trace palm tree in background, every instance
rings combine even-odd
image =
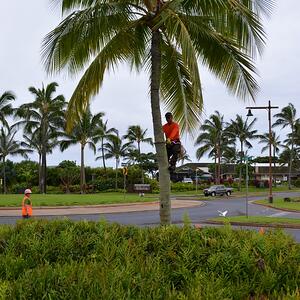
[[[115,160],[115,169],[116,173],[115,182],[115,187],[117,190],[118,186],[118,170],[121,158],[126,157],[127,157],[128,153],[132,148],[132,144],[130,142],[128,143],[123,144],[122,141],[118,135],[116,135],[111,138],[108,142],[104,143],[103,148],[99,148],[99,150],[104,152],[105,159],[109,159],[114,158]],[[102,155],[101,155],[95,158],[97,159],[95,160],[102,159]]]
[[[99,137],[98,135],[98,131],[102,123],[102,117],[105,115],[102,112],[92,115],[89,109],[82,115],[81,118],[73,128],[71,134],[65,134],[67,139],[60,141],[60,148],[62,152],[72,145],[80,144],[81,161],[80,178],[80,190],[82,194],[85,193],[86,187],[85,169],[84,156],[84,150],[87,145],[96,154],[96,143]]]
[[[16,112],[16,115],[24,120],[18,123],[24,125],[24,134],[30,134],[37,129],[40,131],[41,147],[41,180],[40,185],[42,193],[46,193],[47,172],[47,164],[46,160],[49,149],[49,145],[52,144],[48,137],[55,138],[59,135],[64,124],[65,107],[66,105],[65,99],[63,95],[54,96],[58,85],[55,81],[44,87],[44,84],[41,89],[37,89],[34,87],[30,87],[29,90],[35,98],[33,102],[24,104],[19,107]]]
[[[296,124],[300,122],[298,118],[297,120],[296,113],[296,109],[292,103],[289,103],[286,107],[282,108],[282,109],[280,113],[274,115],[275,118],[278,118],[272,126],[273,127],[281,126],[282,128],[289,127],[290,127],[289,142],[291,149],[289,157],[290,160],[289,165],[289,171],[288,186],[290,190],[291,188],[291,174],[294,149],[295,141],[294,143],[296,128]]]
[[[109,140],[114,136],[118,134],[118,130],[113,127],[112,128],[108,128],[108,124],[107,126],[108,121],[107,119],[104,123],[101,119],[101,122],[97,130],[97,139],[101,140],[100,141],[102,154],[102,161],[104,170],[106,173],[106,168],[104,152],[103,148],[105,141]]]
[[[24,133],[23,137],[24,141],[21,142],[21,146],[34,151],[38,153],[38,165],[39,171],[38,169],[39,179],[39,188],[40,192],[42,191],[41,182],[42,170],[41,165],[42,151],[43,147],[42,146],[42,142],[41,131],[39,127],[32,132],[25,135]],[[46,145],[46,152],[47,154],[51,154],[53,149],[58,145],[57,135],[56,131],[54,135],[55,136],[51,136],[52,132],[47,130],[47,134],[51,135],[46,137],[47,144]]]
[[[151,104],[155,144],[159,168],[160,204],[161,225],[171,223],[170,182],[167,156],[161,120],[160,99],[164,102],[166,109],[172,112],[175,120],[180,123],[182,131],[191,132],[197,128],[203,102],[201,82],[198,67],[198,60],[204,65],[218,78],[223,82],[232,93],[243,99],[249,97],[254,98],[258,85],[253,75],[257,72],[251,59],[263,48],[265,35],[261,21],[263,15],[269,15],[273,5],[273,0],[255,1],[230,1],[226,0],[210,1],[153,1],[140,0],[134,1],[103,1],[56,0],[61,6],[65,19],[45,37],[43,45],[43,58],[47,72],[51,73],[65,69],[72,74],[78,73],[90,62],[78,84],[70,100],[68,110],[68,128],[72,128],[72,122],[84,112],[91,98],[98,93],[103,81],[105,71],[112,70],[120,63],[127,62],[139,71],[144,69],[149,72]]]
[[[274,169],[275,171],[276,163],[276,154],[278,155],[280,151],[280,147],[282,147],[281,143],[280,138],[276,133],[277,132],[273,131],[271,133],[271,140],[269,134],[270,133],[263,133],[265,134],[259,136],[260,140],[259,143],[261,144],[265,144],[265,146],[261,149],[261,153],[265,152],[265,151],[269,150],[269,148],[270,144],[273,150],[273,161]],[[276,176],[275,178],[275,187],[276,185]]]
[[[3,186],[3,191],[6,195],[7,191],[6,180],[6,157],[9,156],[15,156],[20,155],[26,158],[27,158],[27,153],[33,152],[31,151],[33,150],[26,149],[21,147],[20,142],[16,141],[15,136],[17,132],[17,131],[14,125],[10,126],[8,125],[6,126],[1,128],[0,133],[0,158],[2,162],[2,166]]]
[[[137,160],[141,168],[142,179],[142,183],[144,183],[144,171],[142,167],[141,166],[141,143],[146,143],[152,145],[153,145],[153,143],[152,138],[148,138],[146,137],[147,129],[146,130],[142,129],[139,125],[131,125],[133,126],[129,126],[129,127],[126,134],[122,137],[128,140],[132,144],[136,143],[137,145],[137,151],[138,149],[137,156],[138,160]]]
[[[11,103],[14,99],[15,101],[15,96],[13,92],[9,91],[5,91],[1,96],[0,94],[0,124],[1,122],[4,126],[8,126],[7,119],[6,121],[6,116],[12,115],[13,113],[13,109]]]
[[[198,160],[206,153],[209,152],[208,156],[214,158],[215,170],[215,179],[217,184],[221,183],[220,182],[221,168],[221,160],[223,156],[223,153],[227,151],[233,143],[233,141],[228,134],[225,121],[224,120],[224,116],[217,111],[204,121],[200,128],[200,135],[196,138],[195,146],[203,145],[196,150],[196,156]]]
[[[255,123],[257,119],[255,117],[249,124],[248,121],[248,117],[245,122],[241,115],[236,115],[236,119],[231,121],[228,125],[228,134],[237,142],[239,142],[240,146],[240,157],[239,162],[240,160],[239,183],[239,191],[241,190],[242,170],[241,166],[242,168],[244,153],[244,146],[248,149],[252,148],[252,144],[249,142],[253,139],[255,139],[259,137],[256,135],[257,131],[253,129]]]

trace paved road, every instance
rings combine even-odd
[[[204,201],[205,205],[203,206],[199,205],[199,206],[172,209],[172,223],[181,224],[183,219],[183,215],[187,213],[192,223],[203,223],[206,219],[218,216],[218,210],[223,211],[228,210],[228,216],[244,215],[246,206],[245,202],[245,198],[230,198],[224,197],[211,201]],[[139,211],[129,212],[107,213],[98,213],[82,214],[68,215],[67,217],[73,220],[93,220],[95,221],[104,218],[111,222],[117,222],[123,224],[132,224],[140,226],[150,226],[159,224],[159,214],[157,210],[152,211]],[[262,199],[266,197],[251,197],[249,201],[248,209],[251,216],[260,215],[277,217],[300,218],[300,213],[283,212],[275,209],[269,208],[251,203],[252,200]],[[12,216],[2,216],[0,219],[0,223],[5,224],[15,224],[20,217]],[[300,242],[300,230],[286,229],[288,233],[292,234],[297,241]],[[276,193],[276,197],[300,196],[300,193]],[[42,216],[39,218],[61,218],[67,215],[55,216],[49,216]],[[183,199],[179,201],[189,201]]]

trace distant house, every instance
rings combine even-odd
[[[176,168],[177,181],[182,181],[186,177],[196,180],[196,175],[199,180],[210,180],[214,178],[214,173],[209,171],[214,168],[214,163],[187,163],[183,165]],[[269,164],[263,163],[253,163],[251,167],[254,167],[254,171],[252,175],[255,180],[263,181],[269,179]],[[272,171],[273,179],[283,181],[288,181],[288,165],[282,165],[278,164],[272,164]],[[222,164],[221,169],[221,179],[226,180],[233,179],[237,177],[236,170],[237,165],[233,164]],[[291,178],[296,179],[300,176],[300,172],[292,168]],[[197,174],[195,173],[197,169]]]

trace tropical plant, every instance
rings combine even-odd
[[[101,119],[101,122],[97,129],[97,134],[96,132],[97,138],[97,140],[100,140],[102,152],[102,159],[103,167],[106,174],[106,168],[104,152],[103,148],[105,141],[106,141],[112,138],[113,136],[118,134],[118,130],[113,127],[109,129],[107,125],[108,121],[107,119],[104,123]]]
[[[282,109],[280,113],[274,115],[275,118],[278,118],[272,126],[273,127],[281,126],[282,128],[289,127],[290,127],[289,143],[291,147],[289,167],[288,186],[290,190],[291,188],[291,171],[293,158],[294,150],[294,145],[295,133],[296,125],[299,121],[296,116],[296,109],[292,103],[289,103],[288,105],[283,108]]]
[[[80,189],[81,193],[85,193],[86,187],[85,165],[84,160],[84,154],[85,146],[89,146],[90,149],[96,154],[96,144],[98,137],[98,130],[102,122],[102,117],[105,115],[102,112],[92,115],[89,109],[84,113],[83,113],[79,121],[73,128],[71,133],[65,135],[67,139],[60,141],[60,147],[61,151],[66,150],[69,146],[74,145],[78,143],[80,144],[81,162],[80,175]]]
[[[38,169],[39,187],[40,193],[42,190],[42,185],[41,187],[42,178],[41,180],[42,172],[42,164],[41,166],[42,151],[43,147],[42,146],[42,142],[41,131],[39,127],[32,132],[26,134],[28,135],[23,134],[23,139],[25,140],[21,142],[21,146],[32,150],[38,153]],[[47,135],[46,138],[46,152],[47,154],[51,154],[54,147],[58,144],[57,138],[57,132],[49,131],[46,132]]]
[[[123,137],[123,138],[128,139],[131,144],[137,143],[137,160],[141,168],[142,179],[142,183],[144,183],[144,171],[142,167],[141,166],[141,143],[147,143],[151,145],[153,145],[153,143],[152,138],[148,138],[146,137],[147,129],[143,130],[139,125],[131,125],[133,126],[129,126],[129,127],[126,134]]]
[[[276,154],[278,155],[280,151],[281,143],[282,142],[278,139],[281,138],[275,133],[277,132],[273,131],[271,133],[271,138],[269,134],[270,133],[263,133],[265,134],[259,136],[260,140],[259,142],[260,144],[264,144],[266,145],[262,148],[261,153],[266,152],[264,151],[269,150],[270,144],[272,149],[273,147],[273,157],[272,162],[273,160],[274,170],[276,166]],[[275,178],[275,187],[276,185],[276,176]]]
[[[6,116],[12,115],[13,113],[13,109],[11,103],[11,101],[15,100],[15,96],[13,92],[9,91],[5,91],[1,96],[0,94],[0,121],[3,125],[8,126],[7,119],[6,121]]]
[[[51,140],[56,138],[61,133],[59,129],[63,128],[65,111],[64,110],[66,103],[63,95],[54,96],[54,94],[58,85],[56,82],[52,82],[45,87],[43,84],[42,89],[37,89],[33,87],[29,87],[29,91],[34,95],[35,99],[33,102],[24,104],[19,107],[16,113],[17,116],[23,119],[19,124],[24,124],[24,130],[25,134],[31,134],[37,130],[36,133],[41,141],[41,173],[40,188],[42,193],[46,193],[47,179],[47,164],[46,160],[50,145],[54,145]]]
[[[241,115],[236,115],[236,119],[231,121],[228,125],[228,134],[237,142],[239,142],[240,146],[239,160],[241,166],[243,163],[243,159],[245,154],[244,151],[244,146],[249,149],[252,148],[252,144],[249,142],[253,139],[259,138],[257,134],[256,136],[257,130],[253,129],[255,123],[257,119],[255,117],[249,124],[248,121],[248,117],[245,122]],[[242,173],[242,169],[240,166],[239,179],[239,190],[241,190]]]
[[[11,126],[7,125],[9,126],[3,127],[1,128],[0,133],[0,158],[2,161],[2,165],[3,187],[3,191],[6,195],[7,191],[6,180],[6,158],[9,156],[13,156],[20,155],[26,158],[28,153],[32,152],[31,150],[22,148],[19,142],[15,140],[15,136],[17,132],[17,131],[13,125]]]
[[[66,193],[70,193],[70,188],[72,184],[79,179],[80,175],[80,170],[78,166],[77,167],[76,162],[71,161],[67,160],[63,160],[58,166],[58,171],[59,177],[64,187]]]
[[[221,168],[221,161],[224,152],[228,152],[230,147],[233,143],[233,141],[230,137],[226,128],[226,124],[224,120],[224,116],[217,111],[216,110],[214,115],[213,113],[209,118],[204,121],[200,128],[200,134],[197,138],[195,142],[195,146],[203,145],[196,150],[196,156],[198,160],[206,153],[209,152],[208,156],[214,158],[215,170],[215,179],[217,184],[221,183],[220,182]]]
[[[115,187],[117,190],[118,186],[118,170],[121,158],[123,158],[127,156],[129,151],[133,148],[130,142],[128,143],[123,144],[122,141],[118,135],[112,137],[111,138],[108,142],[104,143],[103,148],[101,146],[98,150],[104,153],[105,159],[109,159],[114,158],[115,160]],[[95,158],[97,159],[95,160],[102,159],[102,155],[101,155]]]
[[[265,35],[260,16],[269,14],[273,4],[273,0],[237,1],[220,0],[208,1],[162,1],[108,1],[56,0],[61,6],[65,19],[45,37],[43,45],[43,59],[48,73],[67,69],[72,75],[81,70],[92,60],[90,65],[84,73],[70,100],[68,110],[69,129],[75,117],[79,118],[80,114],[85,110],[92,96],[98,93],[103,81],[105,71],[113,69],[118,63],[128,62],[138,70],[145,69],[149,71],[151,104],[155,144],[159,168],[160,196],[160,212],[161,224],[171,223],[170,185],[167,156],[161,121],[160,98],[166,104],[166,108],[173,113],[174,117],[180,124],[183,132],[196,130],[203,104],[201,83],[198,68],[198,59],[226,85],[231,92],[241,98],[254,97],[258,87],[253,75],[256,71],[251,58],[263,49]]]

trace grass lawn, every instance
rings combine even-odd
[[[231,222],[250,223],[254,225],[257,224],[261,225],[262,224],[267,224],[265,225],[271,224],[278,225],[291,224],[300,226],[300,219],[284,218],[271,217],[259,216],[249,216],[248,218],[245,216],[236,216],[232,217],[219,217],[211,219],[209,220],[214,221],[222,222],[226,223]]]
[[[300,202],[286,202],[285,203],[283,198],[274,198],[273,203],[269,203],[268,200],[259,200],[254,202],[256,203],[263,204],[271,206],[275,208],[277,208],[281,209],[281,208],[285,209],[289,209],[293,210],[300,211]],[[293,201],[298,200],[300,201],[300,198],[298,197],[291,197],[290,199]]]
[[[32,198],[31,196],[33,206],[56,206],[79,205],[88,205],[105,204],[124,203],[143,202],[147,202],[154,201],[158,200],[158,195],[147,194],[143,197],[141,197],[137,194],[131,194],[127,193],[124,200],[124,195],[121,193],[99,193],[95,194],[86,194],[82,195],[78,194],[48,194],[44,195],[40,194],[32,194]],[[0,197],[0,207],[13,207],[20,206],[23,198],[23,194],[9,194],[5,195],[1,194]]]

